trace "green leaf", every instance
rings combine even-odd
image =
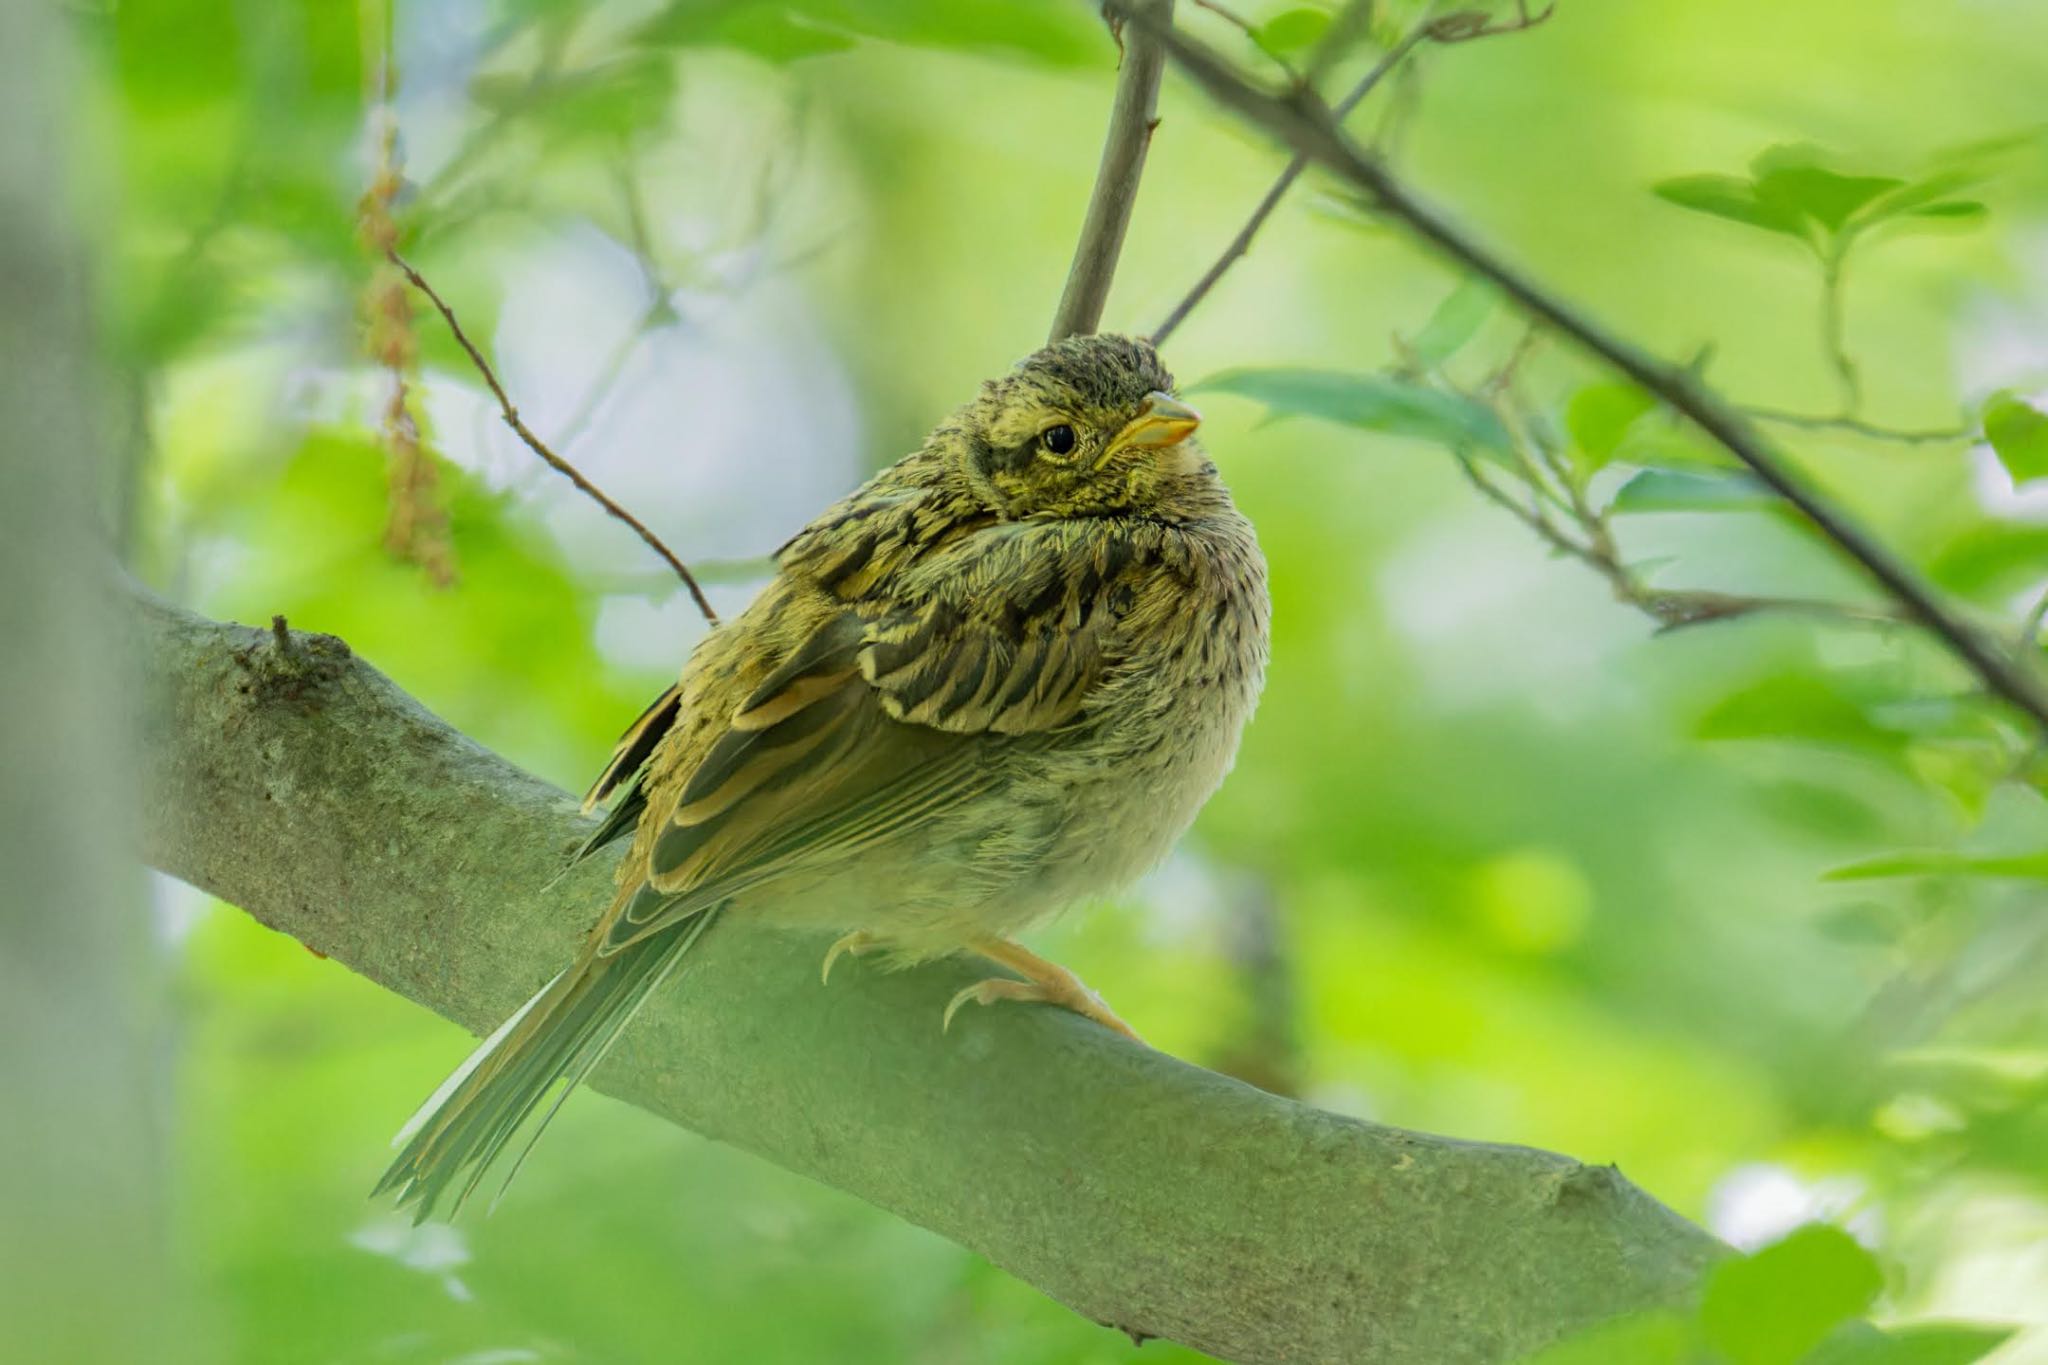
[[[2048,881],[2048,850],[2027,854],[2000,856],[1966,855],[1944,850],[1931,850],[1886,855],[1856,862],[1829,870],[1823,876],[1829,881],[1856,881],[1932,875],[1963,875],[1987,878],[2010,878]]]
[[[1985,596],[2018,591],[2040,581],[2040,566],[2048,562],[2048,526],[2022,523],[1989,523],[1973,521],[1939,549],[1930,562],[1930,571],[1939,583],[1951,590]]]
[[[1789,740],[1859,751],[1881,757],[1895,756],[1905,748],[1906,738],[1876,722],[1859,702],[1840,693],[1819,677],[1801,673],[1790,673],[1763,679],[1723,697],[1699,717],[1693,732],[1703,740]]]
[[[1858,210],[1905,184],[1896,177],[1846,175],[1827,166],[1828,155],[1819,147],[1803,144],[1781,144],[1765,150],[1754,159],[1751,166],[1757,200],[1786,213],[1811,218],[1831,234],[1839,233]]]
[[[1498,304],[1498,293],[1488,282],[1468,277],[1443,299],[1411,342],[1411,350],[1424,366],[1433,368],[1450,359],[1473,339]]]
[[[1981,220],[1988,215],[1988,207],[1980,201],[1962,200],[1946,200],[1911,210],[1909,216],[1920,218],[1952,220]]]
[[[778,63],[846,50],[863,38],[928,48],[1020,55],[1066,66],[1100,61],[1115,50],[1102,26],[1080,9],[1053,5],[1019,5],[1010,0],[675,0],[637,29],[636,41],[659,46],[725,44]]]
[[[1230,393],[1264,403],[1274,414],[1308,416],[1351,426],[1466,449],[1501,454],[1509,449],[1508,437],[1493,412],[1475,401],[1387,377],[1297,368],[1244,368],[1221,372],[1192,387],[1196,390]]]
[[[1658,1312],[1626,1317],[1597,1325],[1524,1359],[1521,1365],[1613,1365],[1617,1362],[1627,1362],[1631,1365],[1686,1365],[1693,1357],[1690,1325],[1674,1313]]]
[[[1777,510],[1786,507],[1780,498],[1752,474],[1742,471],[1708,474],[1648,468],[1635,475],[1617,491],[1610,507],[1617,512],[1639,513],[1660,512],[1695,512],[1736,510]]]
[[[1956,168],[1944,171],[1900,186],[1879,196],[1864,207],[1858,214],[1859,226],[1872,224],[1903,215],[1915,215],[1951,199],[1957,192],[1982,182],[1987,176],[1980,170]]]
[[[1874,1257],[1844,1231],[1826,1224],[1810,1224],[1750,1256],[1723,1263],[1709,1276],[1699,1316],[1708,1340],[1737,1365],[1793,1365],[1822,1342],[1834,1329],[1866,1312],[1882,1288],[1882,1276]]]
[[[1653,193],[1669,202],[1691,210],[1773,232],[1805,239],[1807,234],[1798,214],[1762,201],[1749,181],[1726,175],[1702,174],[1662,180],[1653,186]]]
[[[1983,420],[1986,437],[2017,486],[2048,476],[2048,416],[2008,391],[1993,396],[1986,408]]]
[[[1975,1365],[2010,1339],[2017,1329],[1960,1324],[1932,1323],[1905,1326],[1827,1344],[1808,1359],[1807,1365]]]
[[[1328,29],[1331,15],[1322,9],[1297,8],[1282,13],[1256,27],[1251,34],[1253,42],[1271,56],[1282,60],[1306,50],[1319,40]]]
[[[1630,428],[1656,405],[1654,398],[1637,385],[1620,382],[1605,382],[1588,385],[1574,394],[1565,408],[1565,426],[1572,439],[1578,466],[1588,475],[1606,466],[1613,458]]]

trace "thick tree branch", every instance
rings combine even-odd
[[[1048,341],[1097,331],[1134,206],[1154,126],[1158,95],[1165,63],[1165,52],[1155,35],[1171,24],[1173,0],[1133,0],[1131,8],[1142,13],[1147,22],[1118,30],[1122,59],[1097,176],[1067,278],[1049,333]]]
[[[970,972],[952,964],[892,975],[845,964],[826,988],[816,978],[823,945],[727,924],[709,936],[600,1072],[599,1087],[960,1241],[1094,1320],[1245,1361],[1437,1365],[1508,1361],[1611,1314],[1680,1301],[1722,1246],[1606,1168],[1530,1149],[1460,1142],[1353,1121],[1259,1091],[1126,1042],[1058,1010],[971,1011],[942,1036],[939,1008]],[[585,867],[551,885],[564,852],[588,833],[571,796],[518,770],[446,727],[335,639],[224,626],[147,599],[134,611],[144,663],[146,856],[157,866],[243,907],[260,920],[477,1032],[494,1025],[565,961],[609,891],[604,868]]]
[[[1809,485],[1789,461],[1746,417],[1683,369],[1664,362],[1607,329],[1509,263],[1417,197],[1383,163],[1349,139],[1313,91],[1300,88],[1279,96],[1259,88],[1211,50],[1160,23],[1132,0],[1109,0],[1109,8],[1164,43],[1171,58],[1218,102],[1298,154],[1305,155],[1363,193],[1371,205],[1462,270],[1492,282],[1529,315],[1567,336],[1684,416],[1743,463],[1865,571],[1915,619],[1925,624],[1987,687],[2048,733],[2048,687],[2037,672],[1952,609],[1912,568]]]

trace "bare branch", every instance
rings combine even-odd
[[[1750,405],[1741,409],[1751,418],[1784,426],[1812,430],[1837,430],[1877,440],[1906,444],[1958,443],[1975,439],[1979,430],[1970,424],[1943,428],[1904,429],[1887,427],[1855,416],[1810,414]]]
[[[1414,195],[1404,183],[1342,133],[1327,108],[1307,92],[1278,97],[1249,82],[1207,48],[1164,26],[1148,25],[1180,67],[1217,100],[1288,147],[1305,154],[1363,193],[1374,206],[1456,267],[1489,280],[1530,315],[1568,337],[1668,405],[1736,457],[1878,583],[1914,619],[1928,626],[1987,687],[2048,733],[2048,691],[2037,671],[1961,616],[1904,561],[1821,495],[1739,411],[1683,370],[1658,359],[1604,327],[1493,252]],[[1127,0],[1110,0],[1136,26],[1148,23]]]
[[[1514,21],[1470,23],[1472,16],[1463,12],[1433,19],[1427,9],[1415,26],[1382,57],[1332,109],[1333,119],[1340,123],[1380,85],[1424,41],[1451,43],[1521,31],[1546,21],[1555,10],[1554,4],[1532,15],[1523,3]],[[1231,242],[1149,337],[1155,347],[1161,346],[1238,260],[1248,253],[1251,241],[1310,162],[1306,154],[1297,153],[1276,179]]]
[[[1127,40],[1118,35],[1124,49],[1098,172],[1066,282],[1049,334],[1050,342],[1098,329],[1133,209],[1156,119],[1157,100],[1165,63],[1164,51],[1154,35],[1171,25],[1173,0],[1131,0],[1131,6],[1147,18]]]
[[[616,519],[628,526],[674,570],[690,593],[704,619],[711,625],[718,625],[718,617],[690,570],[652,531],[545,444],[522,420],[491,366],[461,326],[453,310],[416,269],[394,250],[388,253],[389,260],[433,303],[497,400],[503,420],[533,452]]]
[[[1607,1168],[1527,1148],[1464,1142],[1359,1122],[1268,1094],[1131,1043],[1056,1009],[984,1011],[939,1031],[941,1003],[972,976],[963,962],[892,973],[847,967],[818,985],[822,939],[778,934],[729,916],[637,1020],[595,1083],[664,1117],[840,1189],[964,1244],[1092,1319],[1243,1362],[1368,1361],[1381,1365],[1504,1365],[1607,1316],[1688,1302],[1699,1271],[1726,1249]],[[481,1033],[499,1021],[573,954],[580,931],[611,890],[606,868],[588,863],[557,879],[560,854],[589,834],[573,797],[520,771],[450,729],[332,637],[298,634],[282,656],[270,631],[219,625],[145,598],[135,606],[136,694],[149,731],[141,767],[147,858],[350,968]]]
[[[1240,258],[1247,254],[1252,240],[1299,177],[1306,171],[1310,159],[1298,153],[1282,171],[1229,244],[1149,337],[1155,347],[1163,346],[1168,338]],[[1428,36],[1426,23],[1417,26],[1376,64],[1336,107],[1335,114],[1340,119],[1358,105],[1402,59]]]

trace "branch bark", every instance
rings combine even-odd
[[[1420,199],[1380,161],[1348,138],[1313,91],[1301,89],[1282,97],[1261,89],[1204,46],[1155,21],[1135,0],[1108,0],[1111,9],[1160,41],[1176,64],[1219,103],[1299,155],[1305,155],[1366,195],[1370,203],[1456,267],[1491,281],[1531,316],[1571,339],[1679,413],[1743,463],[1935,635],[1996,695],[2027,716],[2034,726],[2048,734],[2048,683],[2033,669],[1962,616],[1901,559],[1808,484],[1786,456],[1741,413],[1683,369],[1665,362],[1607,329],[1509,263]]]
[[[1118,31],[1123,54],[1102,155],[1080,236],[1048,338],[1052,343],[1073,335],[1093,333],[1098,328],[1134,206],[1156,118],[1157,102],[1166,56],[1157,35],[1171,24],[1173,0],[1136,0],[1131,9],[1141,12],[1146,21]]]
[[[815,975],[825,944],[725,924],[707,937],[598,1073],[597,1086],[682,1125],[839,1188],[970,1247],[1088,1317],[1137,1335],[1169,1337],[1235,1361],[1437,1365],[1510,1361],[1612,1314],[1686,1301],[1699,1271],[1725,1248],[1607,1168],[1531,1149],[1461,1142],[1354,1121],[1276,1097],[1119,1039],[1059,1010],[972,1011],[941,1035],[940,1005],[971,976],[964,964],[887,975],[846,962],[824,988]],[[478,1033],[496,1024],[567,959],[609,889],[605,869],[588,866],[554,881],[562,855],[588,832],[573,799],[456,734],[334,638],[221,625],[144,597],[134,611],[144,659],[146,857],[157,866],[242,907],[258,919]]]

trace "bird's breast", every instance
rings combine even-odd
[[[1192,546],[1185,573],[1138,591],[1124,607],[1122,660],[1095,695],[1067,753],[1053,761],[1056,782],[1065,788],[1064,857],[1087,870],[1095,891],[1124,884],[1160,862],[1228,773],[1262,687],[1267,658],[1268,596],[1264,565],[1248,525],[1241,523]]]

